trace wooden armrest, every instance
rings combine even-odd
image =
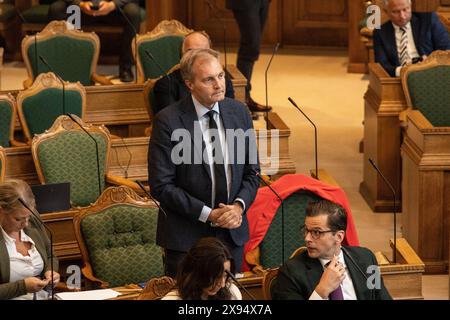
[[[33,83],[33,79],[29,78],[25,80],[24,79],[23,85],[24,89],[29,89],[27,88],[31,87],[32,83]]]
[[[17,140],[14,139],[10,141],[11,146],[15,147],[19,147],[31,145],[31,143],[29,144],[22,142],[17,141]]]
[[[99,83],[103,85],[112,85],[113,83],[112,84],[111,80],[104,76],[101,76],[95,73],[92,74],[92,79],[94,82],[95,83]]]
[[[380,63],[369,63],[369,69],[373,74],[375,76],[378,78],[392,78],[382,66]]]
[[[115,185],[123,185],[127,186],[131,188],[136,192],[140,194],[144,193],[137,183],[129,179],[128,179],[110,174],[106,174],[106,179],[107,183]],[[146,191],[150,192],[150,188],[147,186],[145,187]]]
[[[89,281],[102,288],[108,288],[109,286],[109,284],[108,283],[97,278],[93,275],[92,269],[90,265],[86,265],[82,268],[82,272],[86,279]]]
[[[435,127],[429,122],[429,121],[420,111],[411,109],[410,111],[405,114],[408,119],[412,122],[420,129],[431,129]]]

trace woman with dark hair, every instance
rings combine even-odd
[[[227,247],[219,240],[213,237],[201,238],[188,252],[180,264],[176,278],[177,286],[165,296],[162,300],[241,300],[242,296],[238,288],[229,278],[228,273],[234,273],[235,269],[233,257]]]

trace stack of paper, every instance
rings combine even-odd
[[[101,289],[97,290],[94,290],[74,292],[63,292],[55,294],[56,299],[61,300],[104,300],[114,298],[120,295],[120,293],[111,289]]]

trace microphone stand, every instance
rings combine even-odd
[[[378,173],[381,177],[385,183],[390,189],[393,195],[393,207],[394,227],[394,235],[393,262],[396,263],[397,261],[396,257],[397,247],[396,242],[397,244],[396,233],[397,224],[396,217],[396,193],[392,185],[386,178],[378,167],[374,162],[373,160],[369,158],[370,163]]]
[[[49,64],[42,56],[39,56],[39,58],[47,67],[58,79],[61,82],[62,86],[62,114],[65,114],[65,83],[63,79],[59,76]]]
[[[137,180],[136,182],[139,186],[144,192],[154,203],[164,215],[166,218],[167,216],[167,215],[165,211],[164,211],[160,205],[156,200],[145,188],[141,181]]]
[[[255,171],[255,175],[271,190],[280,201],[281,205],[281,227],[282,239],[281,243],[282,247],[282,261],[281,265],[284,263],[285,259],[285,249],[284,240],[285,236],[284,227],[284,204],[283,200],[275,190],[271,187],[269,183],[266,182],[259,172]]]
[[[219,21],[222,26],[223,30],[223,45],[224,55],[225,71],[227,71],[227,50],[226,31],[226,27],[225,23],[217,14],[218,8],[212,4],[210,0],[205,0],[206,4],[207,3],[211,10],[216,20]]]
[[[279,41],[274,48],[273,52],[270,59],[265,71],[265,85],[266,103],[266,109],[265,113],[266,121],[266,127],[267,131],[269,129],[268,122],[268,105],[269,107],[268,100],[268,71],[271,65],[273,59],[275,55],[279,48],[280,44]]]
[[[137,31],[129,19],[125,14],[120,6],[116,5],[117,8],[128,24],[132,29],[134,32],[134,36],[135,54],[134,58],[135,66],[135,83],[137,84],[138,71],[137,68],[137,50],[138,52],[137,43]],[[139,15],[139,21],[140,19],[140,13]]]
[[[41,226],[43,226],[49,234],[50,242],[50,249],[51,279],[51,300],[54,300],[54,279],[53,281],[54,270],[53,261],[54,263],[53,250],[53,234],[49,227],[40,219],[39,215],[34,212],[25,202],[22,198],[19,197],[18,200],[37,220]]]
[[[363,271],[350,254],[347,250],[347,249],[342,246],[340,247],[344,254],[345,255],[347,256],[352,263],[363,276],[366,280],[366,285],[367,285],[369,280],[367,274],[363,272]],[[375,300],[374,293],[374,288],[371,288],[370,291],[371,300]]]
[[[319,180],[318,171],[318,162],[317,143],[318,139],[317,138],[317,128],[315,124],[311,120],[298,106],[290,96],[288,99],[295,108],[302,113],[305,118],[313,125],[315,134],[315,179]]]
[[[157,67],[164,76],[167,77],[167,78],[169,82],[169,97],[173,97],[171,96],[172,88],[171,83],[171,79],[170,75],[166,72],[164,70],[162,67],[154,57],[148,50],[144,50],[145,54],[152,60]]]
[[[241,284],[239,282],[230,271],[226,270],[225,271],[227,274],[239,288],[243,290],[252,300],[256,300],[256,298]]]
[[[101,185],[100,170],[99,157],[98,144],[96,140],[80,123],[76,120],[72,114],[68,113],[66,115],[82,129],[94,142],[95,144],[96,154],[97,166],[97,170],[98,186],[99,196],[100,196],[102,192]]]

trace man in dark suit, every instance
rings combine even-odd
[[[149,148],[149,182],[153,195],[160,203],[166,214],[159,212],[157,231],[157,244],[164,248],[166,274],[173,277],[176,273],[178,263],[185,255],[188,250],[200,238],[211,236],[217,237],[229,247],[234,258],[237,271],[241,268],[243,254],[243,246],[249,237],[247,219],[245,213],[255,198],[259,182],[255,172],[259,171],[255,137],[250,116],[244,105],[238,101],[224,97],[225,89],[225,74],[219,60],[218,53],[210,49],[196,49],[188,52],[182,57],[180,65],[181,73],[191,95],[164,109],[155,116]]]
[[[382,25],[380,30],[375,29],[373,37],[375,56],[375,61],[381,64],[388,73],[392,76],[400,76],[400,71],[403,66],[423,60],[435,50],[450,50],[450,45],[449,34],[435,13],[412,13],[411,8],[411,0],[384,0],[384,9],[390,20]]]
[[[347,221],[345,209],[338,205],[327,200],[321,200],[307,205],[305,223],[302,230],[305,240],[307,249],[301,253],[287,261],[281,268],[272,291],[273,299],[294,300],[364,300],[368,299],[383,300],[391,298],[385,287],[380,274],[374,271],[378,271],[376,258],[370,250],[360,247],[340,247],[344,238]]]
[[[90,1],[72,0],[58,0],[50,4],[48,15],[49,21],[56,20],[66,20],[67,16],[66,8],[72,5],[78,5],[82,11],[81,20],[81,28],[85,25],[97,23],[108,25],[123,25],[123,30],[120,55],[119,68],[119,77],[122,82],[132,82],[134,77],[131,68],[133,64],[133,59],[131,47],[131,42],[135,34],[135,30],[139,30],[140,24],[140,9],[138,0],[94,0]],[[122,10],[123,14],[119,11]]]
[[[254,65],[259,57],[262,34],[267,18],[270,4],[270,0],[226,0],[226,8],[232,10],[235,19],[238,25],[240,33],[240,45],[237,60],[237,67],[247,79],[246,94],[246,103],[251,111],[271,111],[271,107],[262,105],[253,100],[250,93],[251,89],[251,81]]]
[[[154,105],[152,105],[153,113],[155,115],[164,108],[185,97],[190,95],[190,92],[181,76],[180,69],[177,69],[168,76],[163,77],[156,82],[153,90],[154,98]],[[182,46],[182,55],[193,49],[207,49],[211,48],[211,42],[207,33],[198,31],[195,31],[185,36]],[[226,91],[225,96],[234,99],[234,89],[231,80],[226,76]]]

